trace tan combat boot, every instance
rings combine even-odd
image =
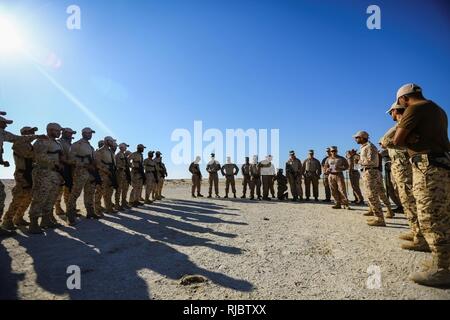
[[[332,206],[332,209],[342,209],[342,206],[339,204],[335,204],[337,205]]]
[[[370,209],[369,211],[363,214],[363,216],[374,216],[374,214]]]
[[[417,272],[410,275],[408,278],[418,284],[426,286],[435,287],[439,287],[439,288],[443,287],[447,288],[450,287],[450,270],[447,268],[438,268],[435,262],[431,262],[432,266],[431,264],[426,271]]]
[[[386,212],[385,218],[391,219],[395,217],[395,215],[390,207],[388,208],[387,209],[387,214]]]
[[[400,234],[399,239],[407,241],[414,241],[414,236],[413,232],[410,231],[405,233]]]
[[[425,239],[422,238],[421,240],[411,241],[406,242],[401,244],[401,248],[407,250],[423,252],[431,252],[429,246],[425,240]]]
[[[15,225],[11,219],[4,219],[0,227],[8,231],[13,231],[17,229]]]
[[[383,227],[387,226],[386,225],[384,218],[378,217],[376,218],[367,220],[367,224],[370,226]]]
[[[43,234],[44,232],[40,226],[39,227],[38,219],[40,218],[36,217],[33,217],[35,218],[30,218],[30,223],[29,227],[28,232],[32,234]]]

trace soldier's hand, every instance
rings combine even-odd
[[[10,165],[8,161],[3,161],[3,163],[2,163],[4,167],[10,167]]]

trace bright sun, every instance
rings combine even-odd
[[[14,20],[8,16],[0,15],[0,53],[15,53],[23,49],[23,42],[18,28],[14,22]]]

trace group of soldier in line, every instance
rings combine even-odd
[[[98,142],[98,149],[92,148],[90,141],[95,133],[91,128],[83,128],[82,138],[72,144],[76,132],[70,128],[62,128],[58,123],[48,123],[45,135],[36,135],[37,127],[25,127],[20,130],[20,135],[12,134],[4,129],[13,122],[4,118],[6,112],[1,112],[0,121],[0,164],[8,168],[9,163],[3,160],[3,142],[11,142],[15,164],[15,184],[12,190],[12,201],[3,216],[6,193],[0,180],[0,217],[1,221],[0,236],[4,237],[13,236],[17,227],[27,227],[30,234],[39,234],[50,228],[58,228],[62,226],[58,221],[57,216],[71,225],[76,225],[78,219],[81,215],[76,207],[77,200],[83,191],[87,219],[102,219],[105,213],[112,214],[163,199],[162,191],[167,172],[160,152],[149,151],[145,160],[143,154],[145,146],[139,143],[135,152],[129,151],[126,143],[117,144],[116,140],[109,136]],[[30,222],[26,221],[23,216],[28,208]],[[62,198],[65,203],[65,212],[62,207]],[[141,197],[145,187],[145,198]],[[131,192],[128,198],[128,192],[131,184]]]
[[[55,228],[60,226],[52,212],[64,217],[68,224],[75,225],[78,213],[76,201],[83,190],[87,218],[100,219],[104,212],[111,213],[150,203],[163,197],[161,193],[167,172],[159,152],[149,152],[145,161],[143,155],[145,146],[138,144],[136,152],[129,152],[127,144],[123,143],[118,146],[112,137],[106,137],[96,151],[89,143],[94,132],[91,128],[82,129],[82,139],[72,144],[73,135],[77,132],[54,123],[48,124],[46,135],[36,135],[37,128],[25,127],[21,129],[21,136],[15,135],[4,129],[13,122],[0,116],[0,165],[10,166],[2,157],[4,142],[12,142],[16,169],[14,175],[16,183],[12,191],[13,200],[3,219],[0,236],[11,236],[15,227],[28,225],[30,233],[42,233],[44,228]],[[448,137],[448,119],[445,111],[432,101],[424,98],[421,87],[414,84],[406,84],[398,90],[396,100],[387,112],[396,123],[378,142],[390,160],[391,188],[410,225],[410,231],[400,235],[403,249],[428,252],[432,252],[432,259],[425,261],[423,270],[409,276],[416,283],[432,286],[450,285],[450,145]],[[269,200],[269,192],[275,198],[274,183],[277,182],[277,198],[282,201],[288,198],[287,187],[289,183],[293,201],[309,200],[312,184],[314,201],[318,201],[318,185],[322,173],[327,202],[334,198],[333,209],[350,209],[345,182],[344,172],[348,170],[356,204],[364,204],[364,199],[358,182],[362,179],[369,210],[364,215],[368,216],[367,224],[376,227],[386,227],[385,218],[393,218],[394,214],[383,183],[380,154],[377,148],[370,140],[367,132],[359,131],[353,137],[360,146],[359,153],[354,150],[348,151],[345,157],[339,155],[337,147],[333,146],[327,149],[327,156],[321,163],[315,157],[312,149],[303,164],[292,150],[283,175],[283,169],[276,171],[270,155],[260,162],[254,155],[252,164],[248,156],[241,168],[243,179],[243,199],[250,189],[250,199]],[[209,177],[209,199],[214,189],[215,196],[219,197],[219,172],[226,178],[225,199],[229,194],[230,189],[236,199],[235,177],[240,170],[229,158],[223,167],[215,158],[215,154],[211,154],[211,158],[206,167]],[[198,156],[188,169],[192,174],[192,197],[203,197],[200,191],[202,176],[199,164],[201,160]],[[0,214],[3,213],[5,198],[4,186],[0,181]],[[22,217],[29,206],[30,223]],[[61,209],[61,198],[65,199],[66,211]],[[303,198],[302,178],[305,182],[305,198]],[[130,183],[132,188],[128,202],[127,195]],[[145,199],[140,198],[145,185]],[[115,188],[115,203],[111,202]],[[382,208],[382,202],[386,208],[386,214]],[[103,198],[105,209],[100,205]]]

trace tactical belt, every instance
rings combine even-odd
[[[450,165],[441,161],[445,159],[450,160],[450,154],[448,153],[430,153],[428,154],[418,154],[410,158],[411,163],[417,165],[417,164],[423,162],[426,158],[428,161],[429,165],[450,170]]]

